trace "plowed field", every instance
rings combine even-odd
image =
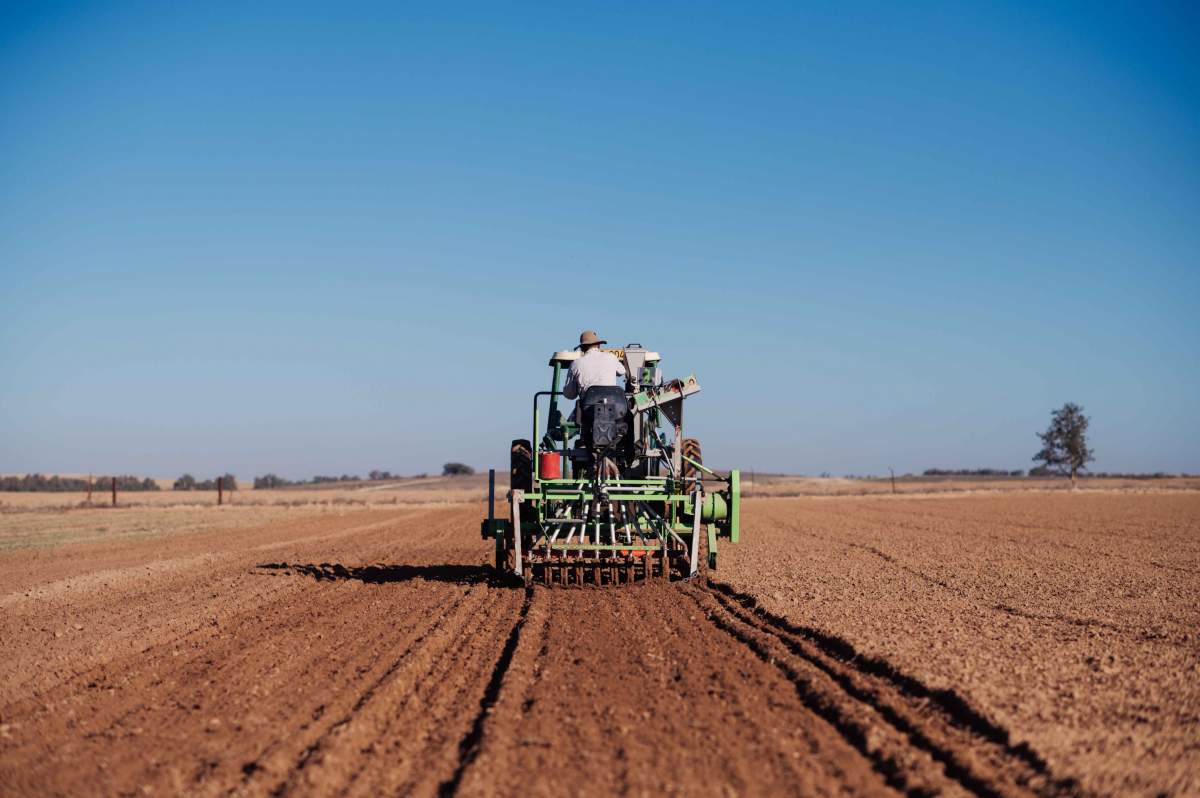
[[[20,540],[0,552],[0,794],[83,794],[540,794],[1053,795],[1195,789],[1186,774],[1196,759],[1196,684],[1199,496],[1164,497],[1090,496],[762,500],[747,507],[745,544],[722,551],[722,569],[709,581],[612,589],[515,589],[491,581],[490,553],[478,537],[479,504],[333,511],[193,508],[144,528],[135,509],[5,517],[0,540]],[[1113,761],[1103,768],[1072,747],[1082,724],[1100,724]],[[1117,658],[1098,663],[1113,679],[1086,679],[1075,659],[1104,650]],[[1148,717],[1147,748],[1119,743],[1139,715]],[[1071,685],[1075,699],[1045,685]],[[1094,633],[1112,645],[1076,639]]]

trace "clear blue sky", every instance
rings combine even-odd
[[[661,350],[669,374],[697,373],[704,389],[689,407],[689,426],[716,465],[808,473],[877,473],[938,467],[1027,467],[1052,408],[1076,400],[1091,414],[1098,470],[1200,470],[1200,17],[1190,4],[714,4],[508,4],[76,3],[5,3],[0,14],[0,472],[260,473],[435,472],[445,460],[505,466],[509,440],[528,430],[529,395],[548,381],[547,356],[586,328]]]

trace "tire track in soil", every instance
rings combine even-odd
[[[274,782],[273,792],[278,792],[290,782],[295,783],[304,767],[319,754],[322,744],[353,718],[413,655],[419,652],[440,624],[477,610],[484,598],[478,590],[468,590],[449,600],[443,616],[430,615],[420,609],[410,614],[425,616],[412,623],[406,615],[400,614],[393,620],[406,631],[383,651],[373,657],[374,661],[363,672],[364,664],[357,667],[363,678],[350,690],[328,691],[328,704],[323,703],[314,710],[314,723],[283,738],[273,739],[242,767],[244,777],[234,792],[257,792]],[[305,673],[300,676],[300,681],[321,684],[320,673]],[[361,643],[352,638],[338,642],[338,647],[361,648]],[[329,663],[324,661],[319,670],[327,670]]]
[[[806,530],[798,533],[810,538],[846,548],[847,550],[854,549],[862,550],[879,558],[891,565],[933,586],[944,589],[957,596],[965,598],[963,591],[941,579],[929,575],[900,561],[895,557],[881,550],[875,546],[817,534]]]
[[[274,785],[271,795],[299,793],[318,795],[428,794],[454,765],[454,757],[445,754],[457,726],[465,726],[470,708],[483,688],[506,624],[496,623],[515,602],[511,592],[482,586],[471,589],[474,597],[446,615],[435,619],[369,688],[361,694],[350,709],[303,750],[285,779]]]
[[[358,677],[370,671],[374,645],[354,646],[354,638],[362,633],[346,625],[326,627],[313,646],[298,649],[296,642],[307,635],[297,625],[311,618],[304,595],[291,595],[264,618],[255,610],[223,623],[224,634],[191,644],[168,641],[126,660],[97,667],[43,697],[45,708],[36,719],[40,736],[61,740],[54,757],[103,763],[100,784],[112,789],[135,777],[144,787],[210,792],[236,768],[229,735],[241,736],[259,726],[270,726],[272,720],[287,720],[298,726],[294,737],[302,737],[309,726],[318,725],[332,696],[293,695],[290,685],[320,683],[329,672],[354,671]],[[365,595],[341,590],[319,604],[326,615],[350,617],[362,611]],[[60,771],[41,774],[41,788],[50,788],[71,776]],[[34,762],[44,754],[36,747],[10,752]],[[38,778],[38,768],[27,767],[31,778]],[[249,692],[238,692],[238,685],[253,685]],[[238,726],[229,728],[231,719],[238,719]]]
[[[684,589],[715,625],[785,673],[809,706],[836,727],[844,737],[873,760],[894,786],[912,795],[941,794],[959,788],[965,793],[998,798],[1002,796],[1067,796],[1084,794],[1073,779],[1055,779],[1042,758],[1024,744],[1012,744],[1007,731],[987,720],[951,690],[933,690],[882,661],[860,657],[849,643],[814,630],[798,627],[759,608],[753,598],[711,579],[707,586],[688,585]]]
[[[405,772],[385,768],[382,773],[387,779],[371,781],[372,791],[356,790],[359,794],[432,795],[442,790],[442,786],[452,780],[460,768],[464,750],[469,750],[472,738],[495,699],[499,681],[506,669],[528,606],[527,600],[522,602],[517,618],[507,636],[498,659],[494,659],[494,654],[504,636],[504,623],[496,623],[490,618],[484,621],[490,625],[485,640],[473,641],[469,660],[456,657],[448,661],[457,670],[467,663],[472,679],[455,692],[453,702],[446,704],[444,710],[438,712],[432,727],[435,733],[426,735],[421,750],[408,759],[413,764],[402,783],[396,776]],[[477,703],[479,710],[466,729],[470,711]],[[463,734],[456,747],[450,744],[458,734]],[[505,603],[511,608],[515,597],[509,596]],[[427,723],[431,720],[424,713],[420,718]],[[485,676],[489,677],[486,684],[481,685]],[[400,733],[407,733],[409,726]]]
[[[0,741],[10,788],[20,793],[92,792],[221,795],[421,795],[697,793],[701,794],[1065,796],[1082,794],[1071,781],[1055,780],[1042,760],[951,692],[931,690],[880,660],[861,658],[847,642],[765,613],[749,598],[720,583],[651,583],[621,588],[511,589],[478,578],[474,542],[462,539],[464,509],[433,524],[405,519],[395,531],[368,530],[337,546],[348,563],[404,550],[409,564],[274,567],[304,581],[259,599],[260,583],[243,579],[214,632],[163,640],[82,673],[21,709],[22,741]],[[199,591],[184,602],[202,608],[208,591]]]
[[[195,542],[171,542],[172,558],[149,563],[139,547],[120,546],[136,562],[104,570],[106,583],[111,577],[113,585],[100,592],[85,587],[99,580],[94,575],[50,582],[54,585],[70,582],[72,589],[59,596],[42,597],[43,589],[38,587],[34,599],[16,593],[19,602],[0,613],[0,636],[11,634],[15,639],[4,667],[4,696],[14,695],[15,700],[0,699],[0,713],[15,714],[30,710],[30,698],[104,671],[104,665],[112,659],[112,670],[119,670],[121,660],[136,651],[148,654],[152,645],[183,645],[216,631],[214,621],[232,613],[244,613],[257,604],[270,609],[276,602],[289,600],[288,587],[260,582],[248,591],[231,573],[245,574],[244,569],[234,564],[243,556],[223,539],[212,540],[213,550],[202,557],[178,559],[174,547],[186,549]],[[363,525],[351,518],[303,519],[295,525],[303,533],[316,521],[323,521],[327,530],[321,541],[364,535],[382,526],[378,523]],[[52,643],[53,659],[48,661],[44,646],[37,645],[36,628],[69,630],[65,637]],[[72,629],[82,619],[88,632],[77,635]],[[221,530],[227,538],[246,534],[244,530]],[[39,561],[25,564],[44,572],[48,567]],[[73,551],[67,569],[79,568]],[[236,603],[229,601],[229,590],[235,591]],[[162,543],[147,540],[146,546]],[[11,691],[16,684],[25,689]]]
[[[308,743],[334,721],[426,625],[434,623],[441,613],[452,614],[470,591],[454,579],[439,578],[440,566],[417,566],[416,578],[408,584],[370,586],[356,582],[292,581],[293,589],[271,590],[272,600],[242,602],[270,582],[283,589],[287,582],[257,578],[252,567],[234,565],[226,574],[242,573],[235,592],[224,596],[226,611],[209,623],[203,604],[212,590],[196,590],[183,598],[206,621],[201,632],[164,639],[78,672],[50,691],[34,694],[7,708],[4,719],[16,733],[0,738],[0,781],[18,794],[75,793],[87,782],[89,792],[114,795],[148,791],[213,795],[234,792],[264,793],[274,773],[284,773]],[[461,526],[448,517],[436,525],[407,526],[392,530],[358,529],[348,546],[377,555],[396,547],[395,537],[422,536],[410,550],[423,549]],[[461,548],[440,542],[431,553],[441,562]],[[145,610],[133,603],[123,605],[127,617],[142,618]],[[468,557],[456,569],[471,571]],[[414,576],[400,569],[401,582]]]
[[[588,795],[669,793],[895,795],[875,768],[828,724],[800,702],[787,679],[708,621],[675,585],[648,584],[617,589],[562,589],[535,587],[493,703],[483,707],[478,737],[467,747],[455,778],[442,786],[441,795],[560,794],[565,791]]]
[[[293,760],[292,752],[331,724],[341,709],[393,659],[398,648],[406,656],[438,619],[421,606],[389,618],[405,631],[398,639],[394,631],[365,630],[350,623],[325,626],[320,635],[299,630],[297,625],[312,620],[302,597],[276,608],[271,618],[247,617],[226,636],[186,652],[168,645],[146,652],[124,677],[107,667],[90,677],[85,696],[117,692],[107,701],[90,700],[97,705],[84,726],[73,718],[74,711],[53,713],[43,733],[64,738],[71,755],[105,763],[100,783],[116,785],[134,777],[149,788],[212,794],[254,785]],[[330,599],[320,603],[324,617],[354,618],[368,614],[371,603],[363,592],[329,588]],[[69,708],[80,704],[77,683],[68,686],[63,702]],[[448,611],[457,612],[466,595],[447,596]],[[297,641],[312,636],[310,646],[298,648]],[[51,774],[43,789],[55,783],[61,774]],[[326,687],[332,675],[337,681],[333,690]],[[120,695],[132,696],[134,704],[121,701]],[[157,754],[147,763],[147,748]],[[253,685],[247,695],[240,685]],[[254,752],[236,753],[250,745]],[[24,755],[39,757],[34,749]]]
[[[451,776],[438,785],[438,796],[454,795],[458,791],[463,775],[474,762],[479,753],[485,724],[496,703],[520,641],[522,630],[528,617],[534,591],[527,588],[518,619],[509,632],[500,655],[495,664],[477,712],[469,730],[460,740],[458,746],[458,762]],[[543,622],[542,628],[543,636],[546,626]],[[543,642],[542,654],[546,653]]]
[[[944,589],[958,596],[964,596],[963,592],[943,580],[928,575],[899,561],[895,557],[884,552],[874,546],[853,542],[840,541],[832,538],[820,538],[827,541],[840,544],[850,548],[860,549],[876,556],[888,563],[930,584]]]

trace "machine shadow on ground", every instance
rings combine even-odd
[[[397,564],[356,566],[348,567],[337,563],[303,564],[279,562],[275,563],[262,563],[254,566],[261,571],[277,575],[291,574],[309,576],[319,581],[337,581],[354,580],[375,584],[404,582],[416,579],[459,584],[471,584],[495,580],[495,570],[488,565],[443,564],[435,565],[419,565]]]

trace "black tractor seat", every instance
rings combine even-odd
[[[629,402],[624,389],[619,386],[593,386],[585,391],[582,400],[583,429],[582,434],[585,448],[598,451],[609,451],[617,448],[628,433],[630,409]]]

